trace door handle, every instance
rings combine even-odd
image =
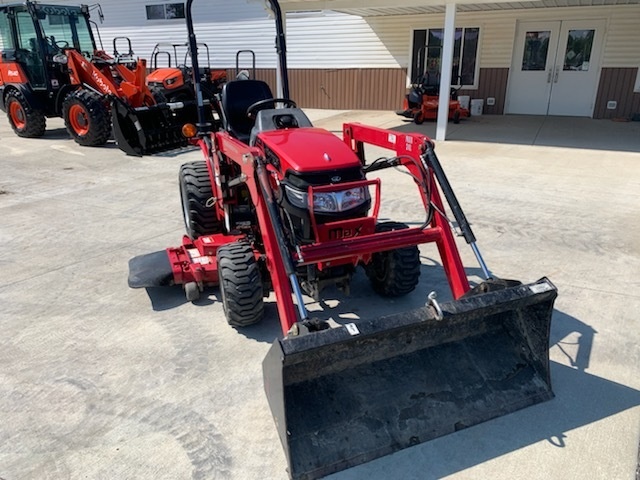
[[[557,83],[558,81],[560,67],[558,66],[555,67],[554,83]]]
[[[552,74],[553,70],[553,68],[551,68],[548,70],[547,83],[551,83]]]

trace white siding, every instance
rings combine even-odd
[[[640,8],[632,9],[620,9],[613,13],[610,20],[604,52],[603,59],[603,67],[640,67]]]
[[[385,32],[389,36],[381,38],[378,34],[364,18],[356,16],[327,11],[320,14],[303,17],[292,16],[287,18],[287,34],[289,67],[294,68],[377,68],[396,68],[398,64],[387,44],[393,37],[398,35],[398,31]],[[407,32],[401,32],[402,35],[408,36]]]
[[[266,11],[260,3],[251,3],[246,0],[220,1],[201,0],[194,2],[193,10],[198,41],[207,43],[211,51],[212,64],[216,66],[229,67],[235,66],[235,52],[241,49],[251,49],[256,52],[257,68],[274,68],[276,61],[275,46],[275,28]],[[125,35],[131,39],[135,54],[142,58],[149,58],[156,42],[168,42],[183,43],[187,41],[187,33],[184,19],[167,20],[147,20],[145,5],[167,3],[160,0],[108,0],[101,3],[105,19],[104,23],[100,23],[96,12],[92,11],[92,20],[96,22],[106,51],[112,52],[112,38]],[[81,0],[50,0],[50,3],[65,5],[79,5]],[[0,0],[0,4],[13,3],[16,0]]]
[[[256,53],[258,69],[273,67],[276,61],[274,45],[275,39],[275,30],[272,22],[268,20],[267,13],[260,5],[248,4],[246,0],[231,1],[205,1],[195,2],[193,7],[194,27],[199,42],[207,43],[211,51],[212,67],[230,67],[235,65],[235,51],[243,49],[252,49]],[[145,5],[164,2],[153,0],[148,1],[132,0],[112,0],[102,3],[105,21],[99,28],[107,51],[112,51],[111,40],[114,36],[123,35],[130,37],[136,55],[148,59],[156,42],[169,42],[182,43],[187,41],[187,33],[184,19],[167,20],[147,20]]]
[[[473,27],[477,26],[481,27],[480,54],[480,66],[484,68],[510,67],[517,21],[531,21],[559,19],[570,19],[603,18],[608,20],[602,67],[610,67],[637,66],[640,62],[640,27],[640,6],[632,6],[567,8],[457,13],[456,18],[456,27]],[[399,66],[408,67],[411,48],[411,29],[441,28],[444,22],[444,14],[426,15],[374,17],[366,19],[379,38],[384,38]]]

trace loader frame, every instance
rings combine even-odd
[[[426,215],[431,212],[429,221],[421,226],[402,230],[374,233],[350,234],[368,220],[375,226],[379,207],[374,207],[372,216],[352,220],[340,221],[330,224],[330,228],[343,234],[335,235],[333,240],[317,241],[309,245],[296,245],[294,252],[280,247],[287,243],[278,231],[279,220],[275,218],[269,204],[273,196],[267,172],[269,168],[260,149],[248,146],[224,132],[215,132],[210,138],[198,139],[198,145],[207,157],[211,175],[215,179],[213,155],[221,155],[238,166],[251,195],[265,252],[256,251],[256,258],[265,257],[277,300],[277,305],[282,331],[284,335],[300,320],[299,311],[292,299],[293,290],[289,279],[292,273],[285,268],[288,263],[297,266],[343,262],[354,264],[368,263],[373,253],[432,242],[436,243],[453,297],[457,299],[469,291],[469,284],[448,220],[443,217],[444,207],[433,171],[425,159],[430,140],[425,135],[400,133],[349,122],[343,126],[343,140],[356,153],[362,150],[364,145],[371,145],[393,150],[399,161],[415,178],[426,178],[428,198],[424,189],[419,189]],[[167,249],[175,282],[179,284],[197,283],[199,287],[219,284],[215,254],[219,246],[240,240],[243,236],[216,234],[195,239],[184,237],[182,246]],[[325,191],[346,188],[351,184],[320,187]],[[220,197],[222,192],[214,190],[214,196]],[[367,186],[373,181],[356,182]],[[381,200],[377,194],[377,204]]]

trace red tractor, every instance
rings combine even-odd
[[[130,262],[129,285],[133,288],[183,285],[188,299],[196,300],[207,286],[218,286],[227,323],[239,329],[263,320],[265,296],[274,291],[282,336],[275,341],[263,363],[265,389],[287,457],[289,474],[295,479],[314,479],[551,398],[548,351],[549,329],[557,289],[545,278],[528,285],[492,277],[482,259],[470,227],[434,151],[433,143],[425,135],[401,133],[352,123],[344,124],[342,138],[314,126],[290,98],[281,13],[277,0],[269,0],[275,17],[283,95],[275,99],[266,83],[254,80],[231,80],[222,89],[220,129],[206,120],[205,105],[199,104],[199,123],[183,128],[201,150],[203,159],[182,165],[179,176],[180,194],[187,235],[180,246],[133,258]],[[401,297],[415,290],[422,269],[418,244],[436,243],[454,301],[439,303],[434,292],[425,297],[426,307],[377,318],[348,322],[329,318],[330,312],[310,314],[305,306],[305,294],[318,300],[328,284],[347,290],[351,279],[362,267],[374,291],[385,297]],[[373,174],[391,168],[407,171],[422,200],[424,223],[414,226],[379,219],[382,180]],[[440,190],[488,279],[471,288],[461,260]],[[369,162],[364,146],[384,147],[391,154]],[[186,10],[191,45],[195,47],[191,9],[192,0],[188,0]]]
[[[79,145],[98,146],[105,144],[111,135],[111,103],[118,100],[132,107],[149,107],[165,100],[160,91],[152,91],[145,85],[146,62],[132,58],[130,41],[129,53],[124,55],[117,54],[115,38],[113,57],[97,49],[90,23],[89,6],[48,5],[26,0],[24,4],[0,5],[0,28],[4,36],[2,56],[0,60],[0,109],[4,110],[15,133],[22,137],[39,137],[45,134],[47,117],[62,117],[69,133]],[[155,120],[155,126],[163,129],[163,135],[158,135],[158,142],[180,145],[185,143],[179,128],[171,130],[173,115],[160,112]]]

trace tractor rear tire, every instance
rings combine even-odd
[[[409,293],[415,289],[419,281],[421,265],[419,249],[416,245],[373,254],[371,262],[365,266],[365,271],[371,283],[372,287],[378,294],[388,297],[399,297]],[[383,222],[376,226],[376,232],[384,232],[409,228],[406,224],[395,222]]]
[[[24,96],[20,91],[13,90],[5,97],[5,102],[8,119],[13,130],[18,136],[26,138],[38,138],[44,135],[46,128],[46,119],[44,113],[40,110],[31,107]]]
[[[421,125],[424,121],[424,116],[422,112],[422,110],[421,110],[414,114],[413,120],[416,125]]]
[[[77,143],[82,146],[103,146],[108,140],[111,133],[111,118],[109,110],[105,104],[102,95],[89,90],[79,89],[69,94],[64,101],[62,110],[63,118],[68,132]]]
[[[207,166],[205,161],[194,161],[182,165],[179,174],[179,181],[181,201],[183,209],[183,216],[187,234],[192,240],[202,236],[222,232],[222,222],[217,218],[214,206],[212,185]]]
[[[217,260],[219,280],[219,285],[223,307],[227,321],[231,326],[244,327],[257,323],[261,320],[264,314],[263,287],[261,272],[252,248],[249,244],[242,242],[234,242],[220,247],[217,251]]]

